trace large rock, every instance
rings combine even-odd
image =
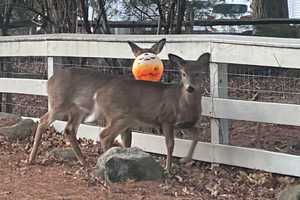
[[[300,185],[294,185],[296,186],[292,186],[288,187],[279,194],[278,199],[279,200],[300,200]]]
[[[99,157],[96,165],[95,176],[103,178],[107,182],[116,182],[130,180],[140,181],[143,180],[154,180],[162,178],[163,169],[158,162],[153,159],[150,154],[144,152],[140,149],[135,147],[131,148],[127,148],[113,147],[107,151]]]
[[[14,124],[15,124],[21,120],[21,117],[15,114],[8,113],[2,112],[0,112],[0,127],[10,126]]]
[[[29,119],[22,119],[17,123],[11,126],[7,126],[3,127],[0,128],[0,135],[4,137],[6,139],[10,141],[23,140],[30,137],[32,134],[35,128],[35,123],[33,120]]]

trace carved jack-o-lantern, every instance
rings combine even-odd
[[[135,58],[132,69],[132,72],[136,80],[156,81],[160,81],[161,77],[163,73],[164,67],[162,62],[158,56],[154,54],[150,53],[143,53]]]

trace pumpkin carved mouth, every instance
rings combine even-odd
[[[150,72],[152,73],[147,73],[141,74],[139,75],[139,79],[136,80],[142,80],[155,81],[159,81],[161,78],[161,76],[159,72],[157,73],[156,73]],[[150,79],[152,80],[149,80]]]

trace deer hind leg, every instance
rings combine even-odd
[[[72,107],[69,113],[68,120],[67,124],[64,130],[64,134],[66,137],[66,138],[70,143],[76,156],[76,157],[80,163],[82,165],[86,167],[86,162],[82,153],[80,149],[79,144],[76,137],[76,134],[80,124],[82,121],[84,117],[84,116],[79,113],[81,113],[79,109],[75,106],[73,107]]]
[[[167,150],[167,154],[166,167],[165,167],[168,172],[170,171],[171,167],[172,160],[172,156],[174,148],[174,130],[173,126],[172,126],[168,124],[163,124],[162,127],[162,131],[165,136]]]
[[[127,134],[122,132],[126,132],[124,131],[128,130],[129,126],[128,127],[129,122],[127,120],[121,119],[114,119],[116,120],[111,120],[105,128],[101,131],[100,135],[100,139],[101,145],[104,151],[107,151],[112,145],[116,137],[121,133],[125,134]]]
[[[193,127],[193,128],[187,130],[185,131],[191,132],[193,136],[193,140],[189,150],[187,154],[184,158],[180,159],[181,164],[182,163],[186,163],[191,161],[192,159],[192,158],[194,151],[199,139],[198,128]]]
[[[28,163],[31,164],[33,164],[35,160],[39,145],[41,141],[43,131],[44,133],[48,127],[55,119],[52,113],[50,112],[46,112],[40,119],[40,121],[37,128],[35,135],[33,147],[29,157]]]
[[[132,139],[132,134],[131,129],[127,129],[126,131],[121,134],[122,143],[123,147],[128,148],[126,147],[131,147]]]

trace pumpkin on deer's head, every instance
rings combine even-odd
[[[132,68],[132,72],[136,80],[158,81],[160,81],[161,78],[163,73],[164,67],[162,62],[158,56],[154,54],[150,53],[142,53],[144,54],[139,55],[134,61]]]
[[[142,48],[138,47],[135,43],[129,42],[129,44],[136,58],[135,59],[133,63],[132,70],[133,75],[136,80],[155,81],[160,81],[161,78],[163,73],[164,69],[163,63],[157,55],[159,53],[160,53],[166,41],[167,40],[163,39],[154,44],[151,48]]]

